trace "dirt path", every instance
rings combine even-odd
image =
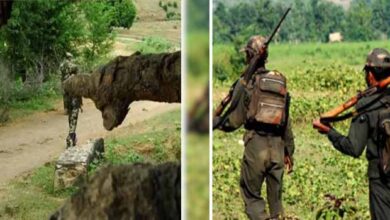
[[[19,121],[0,128],[0,185],[6,183],[13,178],[40,166],[47,162],[55,160],[65,149],[65,139],[67,135],[67,116],[64,115],[60,105],[57,110],[45,113],[37,113],[27,117]],[[79,116],[77,131],[78,143],[85,143],[88,139],[93,138],[112,136],[124,129],[128,125],[143,121],[150,118],[157,116],[162,113],[178,109],[180,109],[180,104],[175,104],[161,103],[146,101],[134,102],[131,106],[129,113],[122,125],[110,132],[107,131],[103,128],[101,114],[90,100],[84,100],[83,112]]]

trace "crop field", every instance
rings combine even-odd
[[[366,56],[371,49],[378,47],[386,47],[387,42],[383,41],[371,42],[330,44],[310,43],[292,45],[284,44],[270,46],[267,68],[279,70],[287,77],[288,81],[287,87],[292,97],[290,112],[295,140],[294,173],[284,176],[283,195],[283,202],[286,215],[300,219],[340,219],[335,216],[344,216],[344,219],[369,219],[368,198],[368,180],[366,176],[367,163],[364,152],[360,158],[356,159],[343,155],[334,149],[326,137],[317,133],[311,126],[312,120],[324,112],[340,104],[358,91],[365,89],[364,75],[362,71]],[[245,219],[244,205],[239,192],[239,176],[244,146],[238,144],[243,135],[243,128],[233,133],[214,132],[213,143],[213,214],[215,219]],[[244,66],[237,65],[237,60],[244,55],[236,53],[232,45],[214,45],[214,64],[213,97],[214,108],[227,93],[230,86],[240,74],[236,69],[244,70]],[[347,134],[349,121],[333,124],[343,134]],[[266,198],[265,184],[262,194]],[[336,205],[341,200],[341,206]],[[329,199],[329,195],[334,199]]]

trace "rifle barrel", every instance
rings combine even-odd
[[[291,9],[291,7],[289,7],[284,14],[274,30],[273,30],[272,34],[268,37],[267,42],[265,43],[266,47],[272,40],[274,36],[280,27],[282,23]]]

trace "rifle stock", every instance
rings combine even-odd
[[[231,94],[228,94],[221,102],[219,106],[215,109],[214,114],[213,116],[215,117],[220,116],[228,104],[230,103],[231,99]]]
[[[363,97],[369,96],[378,92],[386,88],[390,83],[390,77],[388,77],[378,82],[374,85],[362,92],[360,92],[356,95],[352,97],[347,101],[331,110],[325,113],[320,116],[320,120],[326,118],[331,118],[339,116],[339,115],[352,107]]]

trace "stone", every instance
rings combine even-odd
[[[89,140],[86,144],[79,146],[72,147],[65,150],[60,156],[56,162],[55,171],[54,183],[54,187],[56,190],[70,187],[75,185],[83,179],[85,179],[87,176],[88,167],[94,159],[100,159],[104,150],[104,140],[102,138],[94,140]]]

